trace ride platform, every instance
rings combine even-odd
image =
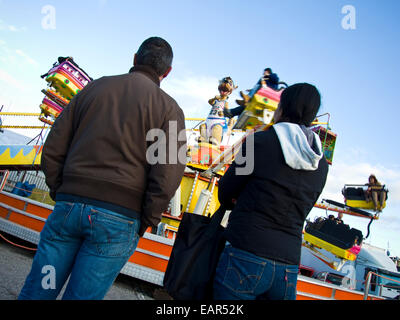
[[[24,197],[18,196],[4,191],[0,193],[0,231],[14,236],[37,245],[39,241],[39,236],[47,218],[51,214],[53,207]],[[122,269],[120,273],[161,286],[163,285],[163,279],[174,242],[174,240],[151,233],[150,227],[139,240],[137,248],[135,252]],[[297,283],[297,300],[363,300],[364,296],[362,292],[348,289],[299,275]],[[378,300],[382,300],[382,298],[370,295],[368,299]]]
[[[346,214],[363,218],[365,218],[377,220],[379,219],[379,215],[363,210],[361,210],[357,208],[351,207],[336,201],[327,199],[323,199],[320,203],[315,203],[314,207],[318,208]]]

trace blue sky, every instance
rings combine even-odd
[[[40,91],[46,84],[39,76],[47,71],[58,56],[71,55],[93,78],[127,72],[132,64],[133,55],[143,40],[150,36],[161,36],[171,43],[174,51],[173,71],[162,84],[162,88],[173,96],[183,108],[187,117],[205,117],[209,109],[207,101],[217,93],[218,79],[230,75],[239,87],[229,100],[232,107],[239,92],[252,87],[265,67],[270,66],[286,83],[308,82],[318,86],[322,96],[321,113],[329,112],[331,116],[331,127],[338,135],[334,159],[323,197],[342,201],[341,189],[345,183],[365,183],[371,172],[390,188],[388,205],[380,219],[372,224],[372,233],[367,242],[385,248],[389,245],[392,254],[400,256],[400,154],[397,143],[400,94],[397,83],[400,72],[399,53],[400,25],[398,18],[400,0],[340,0],[224,1],[170,1],[76,0],[64,1],[0,0],[0,103],[5,105],[5,111],[36,112],[43,96]],[[355,7],[356,30],[344,30],[341,23],[344,16],[341,11],[346,4]],[[46,15],[41,12],[44,5],[52,5],[55,10],[55,29],[44,29],[41,24]],[[345,216],[344,221],[366,233],[367,220]],[[42,124],[34,119],[7,119],[3,121],[28,122]],[[313,210],[311,216],[326,214],[320,210]],[[26,131],[20,133],[36,135]]]

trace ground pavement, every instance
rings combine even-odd
[[[34,256],[34,252],[11,245],[0,238],[0,300],[13,300],[17,299],[19,293],[30,270],[32,261]],[[120,274],[107,294],[104,300],[167,300],[171,299],[165,291],[161,287],[121,274]],[[14,242],[29,247],[36,247],[32,244],[21,240],[17,238],[1,232],[2,235]],[[58,299],[62,296],[65,288],[63,288]]]

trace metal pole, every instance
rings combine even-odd
[[[367,300],[368,298],[369,289],[371,281],[371,279],[373,272],[371,271],[369,271],[366,278],[366,283],[364,289],[364,295],[363,300]]]
[[[194,193],[194,189],[195,189],[199,174],[199,173],[200,172],[196,171],[194,179],[193,184],[190,195],[188,201],[187,206],[185,211],[188,212],[192,199],[193,193]]]

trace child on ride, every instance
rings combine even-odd
[[[209,100],[208,102],[212,107],[210,112],[206,119],[206,122],[200,128],[200,133],[199,142],[203,142],[208,141],[213,144],[219,146],[222,141],[223,135],[232,125],[232,120],[227,121],[224,115],[224,110],[228,109],[228,101],[229,95],[238,87],[234,85],[233,80],[229,77],[224,77],[219,83],[218,90],[220,94]]]

